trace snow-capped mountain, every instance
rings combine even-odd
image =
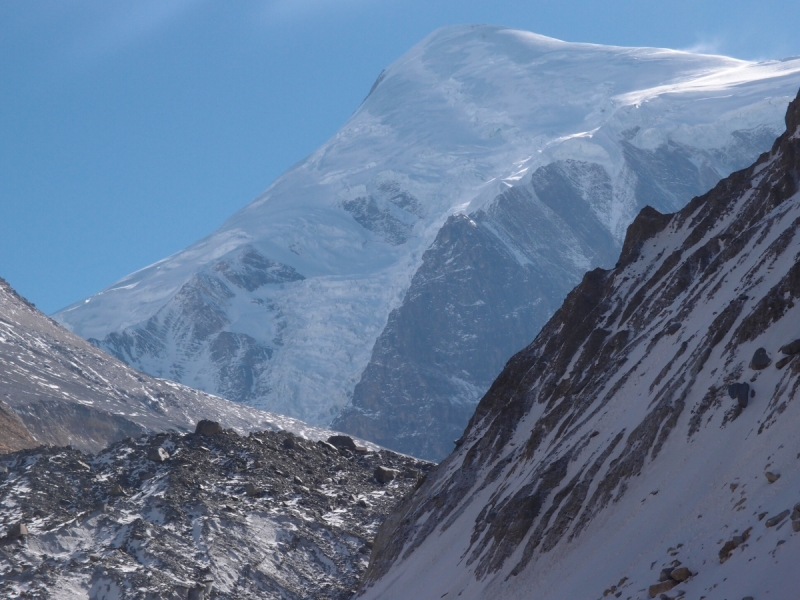
[[[663,211],[676,210],[724,176],[751,163],[781,131],[784,109],[800,85],[800,59],[759,63],[652,48],[624,48],[570,43],[494,26],[458,26],[437,31],[386,69],[356,112],[333,138],[289,171],[209,237],[54,315],[57,320],[138,369],[249,404],[319,424],[329,424],[404,452],[437,459],[448,454],[480,398],[510,356],[532,339],[588,267],[614,265],[627,225],[645,203]]]
[[[43,445],[71,446],[84,451],[95,452],[118,440],[151,432],[176,432],[193,431],[198,420],[209,418],[240,432],[256,430],[287,430],[313,440],[325,439],[335,432],[312,426],[288,417],[272,414],[204,393],[170,381],[155,379],[137,371],[103,352],[47,317],[14,291],[5,280],[0,279],[0,453]]]
[[[590,270],[530,345],[512,358],[479,404],[458,447],[381,528],[376,543],[362,598],[535,598],[543,600],[617,598],[704,598],[708,600],[797,597],[800,544],[800,401],[800,95],[788,108],[785,133],[753,166],[735,173],[673,215],[645,208],[631,224],[616,268]]]

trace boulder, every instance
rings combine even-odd
[[[223,431],[222,426],[217,422],[205,419],[198,422],[197,424],[195,433],[202,435],[206,437],[211,437]]]
[[[6,538],[12,540],[18,539],[29,535],[28,529],[25,523],[20,522],[15,524],[10,527],[7,533]]]
[[[780,352],[787,355],[791,356],[800,353],[800,339],[798,339],[785,345],[780,348]]]
[[[335,452],[339,452],[337,448],[331,444],[325,441],[321,440],[320,440],[316,442],[319,446],[327,450]]]
[[[149,449],[147,453],[147,458],[153,462],[162,463],[169,459],[170,455],[164,448],[160,447],[155,447]]]
[[[350,436],[344,435],[335,435],[328,438],[327,442],[335,447],[340,450],[351,450],[349,451],[354,452],[358,449],[354,441]]]
[[[800,532],[800,520],[796,520],[792,521],[792,528],[794,532]]]
[[[659,580],[659,582],[667,581],[671,579],[671,572],[675,569],[672,567],[666,567],[668,568],[663,568],[660,573]]]
[[[261,495],[261,490],[252,483],[247,483],[245,486],[245,494],[250,497],[256,497]]]
[[[120,484],[116,483],[110,487],[109,491],[109,495],[112,496],[116,497],[123,496],[125,495],[124,491]]]
[[[747,538],[742,535],[735,535],[733,538],[724,543],[719,550],[719,562],[723,563],[730,558],[732,552],[744,543]]]
[[[762,347],[757,349],[754,354],[750,364],[750,368],[754,370],[761,370],[767,367],[771,364],[771,360],[765,348]]]
[[[777,369],[781,369],[793,360],[794,356],[786,356],[777,361],[775,365]]]
[[[777,525],[782,522],[785,518],[789,516],[791,511],[787,509],[776,515],[770,518],[766,522],[766,527],[772,527]]]
[[[382,466],[378,466],[374,472],[374,477],[380,484],[385,484],[395,479],[399,474],[397,470],[390,468]]]
[[[675,581],[680,582],[686,581],[692,574],[688,568],[684,567],[678,567],[680,568],[673,569],[670,574],[670,578]]]
[[[293,437],[287,437],[283,439],[282,445],[285,449],[289,449],[291,450],[296,449],[297,445]]]
[[[735,383],[728,386],[728,394],[732,399],[736,399],[738,403],[742,408],[746,408],[748,404],[750,395],[750,387],[748,383],[742,382],[740,383]]]
[[[767,479],[770,484],[775,483],[781,476],[781,474],[768,471],[765,474],[765,475]]]
[[[668,580],[650,586],[648,591],[650,598],[656,598],[659,594],[668,592],[678,585],[678,582],[672,580]]]

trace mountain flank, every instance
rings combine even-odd
[[[204,418],[210,418],[239,431],[286,429],[313,439],[324,439],[334,433],[301,422],[228,401],[173,382],[153,378],[132,368],[102,351],[47,317],[14,291],[5,280],[0,279],[0,429],[0,452],[28,448],[38,445],[70,446],[88,452],[96,452],[121,439],[159,431],[187,432],[193,430],[196,422]]]
[[[513,357],[481,401],[454,453],[433,471],[424,484],[383,524],[359,598],[447,597],[636,598],[703,597],[709,599],[793,597],[800,580],[795,564],[800,547],[800,439],[795,435],[800,418],[800,305],[800,96],[789,104],[785,133],[749,168],[736,172],[674,214],[664,215],[653,209],[644,209],[629,227],[617,267],[589,271],[529,346]]]

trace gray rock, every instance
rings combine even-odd
[[[150,460],[158,463],[162,463],[169,459],[170,455],[164,448],[160,447],[156,447],[154,448],[150,448],[147,453],[147,458]]]
[[[772,362],[767,353],[766,349],[762,347],[757,349],[754,354],[750,364],[750,368],[756,370],[761,370],[769,366]]]
[[[800,532],[800,521],[798,520],[793,520],[792,523],[792,528],[794,532]]]
[[[219,422],[204,419],[198,422],[196,428],[195,433],[202,435],[206,437],[210,437],[219,433],[223,431],[222,427]]]
[[[8,531],[6,537],[8,539],[14,540],[29,535],[28,529],[26,524],[22,522],[18,522],[11,526]]]
[[[776,515],[770,518],[766,522],[766,526],[769,528],[777,525],[790,515],[791,510],[787,509]]]
[[[659,580],[659,582],[667,581],[671,579],[671,572],[675,569],[672,567],[666,567],[668,568],[663,568],[660,573]]]
[[[245,494],[250,497],[256,497],[261,495],[261,490],[256,486],[252,483],[248,482],[245,486]]]
[[[354,452],[358,449],[354,441],[350,436],[344,435],[335,435],[328,438],[327,442],[340,450],[345,449]]]
[[[339,451],[336,447],[326,441],[320,440],[316,443],[326,449],[335,452]]]
[[[738,403],[742,408],[746,408],[748,404],[750,395],[750,387],[748,383],[742,382],[740,383],[735,383],[728,386],[728,394],[732,399],[736,399]]]
[[[199,586],[189,590],[187,598],[189,600],[205,600],[205,586]]]
[[[667,592],[671,590],[678,585],[678,582],[671,580],[667,580],[650,586],[648,591],[650,598],[656,598],[659,594]]]
[[[781,476],[781,474],[768,471],[764,473],[769,483],[775,483]]]
[[[282,446],[286,449],[296,449],[297,445],[293,437],[287,437],[282,441]]]
[[[125,494],[123,488],[117,482],[110,487],[109,491],[109,495],[112,496],[117,497],[124,496]]]
[[[399,474],[397,470],[382,466],[378,466],[374,472],[374,477],[379,483],[384,484],[389,482],[395,479]]]
[[[784,354],[792,356],[793,355],[800,353],[800,339],[798,339],[785,345],[780,348],[780,352]]]
[[[781,369],[793,360],[794,356],[786,356],[777,361],[775,365],[777,369]]]
[[[692,576],[692,572],[688,568],[684,567],[680,567],[671,571],[670,578],[675,581],[680,582],[686,581],[690,577]]]

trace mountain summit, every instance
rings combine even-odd
[[[783,111],[800,84],[800,59],[759,63],[653,48],[625,48],[569,43],[521,31],[491,26],[462,26],[439,29],[382,72],[366,99],[339,132],[208,237],[56,314],[54,318],[136,368],[263,409],[338,428],[404,452],[438,460],[449,452],[480,398],[511,355],[531,340],[588,268],[614,265],[628,224],[646,203],[663,212],[675,211],[729,173],[750,164],[780,134]]]
[[[375,545],[363,598],[534,598],[545,600],[604,598],[794,598],[799,580],[796,564],[800,545],[800,439],[797,435],[800,408],[800,95],[788,108],[785,133],[753,166],[735,173],[673,215],[645,208],[628,229],[620,261],[614,269],[589,271],[529,347],[514,356],[477,407],[458,450],[436,468],[416,494],[383,526]]]

